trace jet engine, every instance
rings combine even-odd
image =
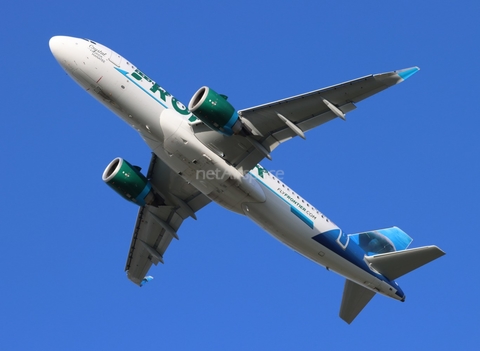
[[[220,132],[228,136],[239,133],[242,129],[242,123],[235,108],[227,101],[227,96],[217,93],[211,88],[204,86],[199,89],[193,96],[189,103],[188,108],[193,114],[213,130]]]
[[[156,198],[153,192],[151,184],[147,179],[140,171],[140,167],[136,166],[133,166],[125,160],[119,157],[117,157],[107,166],[102,175],[102,180],[115,191],[125,199],[138,205],[141,206],[154,204]]]

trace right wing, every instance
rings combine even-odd
[[[185,181],[153,153],[147,175],[156,193],[161,196],[165,203],[157,207],[153,206],[143,206],[139,210],[125,268],[128,278],[136,284],[142,286],[152,263],[156,265],[160,262],[163,263],[163,255],[173,238],[178,239],[177,232],[183,220],[189,217],[196,219],[195,212],[199,210],[211,202],[207,197]]]
[[[344,118],[345,114],[355,109],[357,103],[379,92],[403,81],[418,71],[418,66],[406,69],[385,73],[366,76],[332,86],[250,108],[238,111],[245,126],[251,130],[252,135],[248,136],[237,135],[227,136],[212,130],[199,120],[192,123],[192,127],[198,139],[213,151],[221,156],[232,165],[245,173],[252,169],[265,157],[270,158],[270,153],[282,143],[298,135],[304,137],[303,133],[338,117]]]

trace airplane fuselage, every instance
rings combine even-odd
[[[192,131],[192,125],[201,122],[178,100],[128,61],[107,47],[86,39],[66,37],[53,37],[50,45],[58,61],[70,76],[91,95],[135,129],[158,157],[185,180],[213,201],[225,208],[248,217],[273,236],[297,252],[317,263],[375,292],[403,301],[406,297],[395,282],[374,271],[364,260],[365,252],[336,226],[332,221],[260,165],[244,174],[226,162],[219,154],[202,143]]]

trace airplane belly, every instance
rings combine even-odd
[[[303,221],[292,211],[292,207],[263,185],[266,196],[266,201],[262,203],[258,203],[242,202],[242,209],[244,214],[273,236],[288,246],[301,254],[310,258],[318,254],[313,246],[311,237],[319,233],[318,229],[310,227]]]
[[[310,228],[291,211],[291,207],[270,191],[264,203],[250,203],[246,202],[242,204],[244,214],[271,235],[284,244],[303,256],[327,268],[336,271],[338,270],[346,272],[346,269],[339,269],[338,255],[332,252],[323,246],[312,240],[313,236],[319,233],[318,228]]]
[[[160,118],[160,124],[164,138],[163,143],[157,143],[154,152],[173,170],[188,182],[216,203],[232,211],[243,214],[240,204],[244,202],[260,202],[265,201],[265,194],[257,182],[248,175],[244,175],[227,163],[198,140],[192,132],[190,127],[184,118],[171,109],[162,111]],[[153,147],[155,143],[146,141]]]
[[[292,206],[283,200],[264,185],[261,186],[265,187],[266,201],[262,203],[252,203],[246,202],[242,203],[242,209],[244,214],[270,234],[283,243],[295,251],[318,264],[376,292],[391,296],[391,291],[386,291],[385,283],[361,268],[314,240],[312,238],[321,233],[338,228],[333,222],[326,222],[316,221],[312,227],[304,221],[292,210]]]
[[[160,116],[165,109],[162,105],[158,103],[142,90],[128,79],[115,72],[121,84],[117,84],[125,93],[119,103],[122,109],[125,113],[122,119],[138,131],[141,131],[155,139],[162,140],[163,138],[163,133],[160,124]]]

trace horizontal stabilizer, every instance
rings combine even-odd
[[[392,252],[370,256],[366,256],[365,259],[375,270],[389,279],[392,280],[396,279],[430,262],[446,254],[436,246],[426,246],[407,250]]]
[[[365,251],[367,255],[371,255],[403,250],[407,249],[413,240],[413,239],[398,227],[387,228],[354,234],[349,235],[350,239],[356,243]]]
[[[363,309],[373,297],[376,293],[372,291],[347,279],[345,283],[341,306],[339,316],[346,322],[350,324]]]

